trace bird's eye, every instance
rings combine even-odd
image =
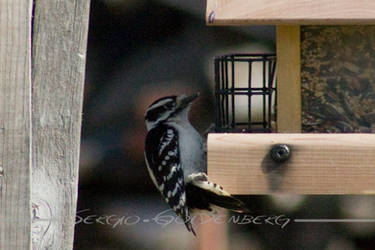
[[[170,102],[166,104],[163,106],[167,109],[171,109],[175,106],[173,102]]]

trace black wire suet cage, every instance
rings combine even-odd
[[[276,82],[275,78],[276,58],[276,54],[233,54],[215,57],[215,85],[216,107],[216,113],[215,132],[257,132],[264,133],[273,132],[276,128]]]

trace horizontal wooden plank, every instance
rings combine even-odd
[[[375,194],[375,134],[278,134],[208,134],[208,174],[210,181],[220,184],[229,192],[235,194],[267,194],[275,192],[282,192],[300,194]],[[273,145],[280,143],[289,145],[291,149],[291,158],[282,164],[277,164],[271,159],[269,152]]]
[[[371,0],[363,0],[359,1],[347,0],[333,0],[329,1],[323,0],[316,0],[312,1],[308,0],[250,0],[207,0],[206,20],[208,24],[215,25],[245,25],[256,24],[260,25],[269,24],[275,25],[280,24],[375,24],[375,1]]]

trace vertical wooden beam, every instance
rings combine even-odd
[[[32,152],[33,160],[32,181],[33,229],[33,249],[72,249],[73,242],[77,195],[79,156],[82,107],[88,24],[89,10],[89,0],[69,0],[61,1],[37,0],[35,6],[33,44],[33,131],[33,145]]]
[[[202,215],[201,218],[198,235],[199,239],[198,245],[197,249],[204,250],[208,249],[223,250],[228,250],[228,226],[226,223],[228,216],[228,212],[224,210],[219,212],[213,218],[208,215]]]
[[[276,51],[277,49],[277,131],[280,133],[296,133],[301,132],[301,102],[300,51],[300,25],[279,25],[277,28]]]
[[[31,152],[30,148],[31,142],[31,27],[32,0],[0,0],[0,115],[0,249],[4,250],[13,249],[30,249],[31,242],[30,237],[30,182]]]

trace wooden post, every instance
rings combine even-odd
[[[224,210],[219,212],[213,218],[208,215],[202,215],[202,221],[200,221],[199,230],[198,234],[199,240],[196,249],[203,250],[209,249],[218,250],[224,250],[231,249],[228,246],[228,226],[225,221],[228,217],[228,212]]]
[[[31,197],[33,208],[33,238],[33,249],[72,249],[76,209],[81,122],[87,34],[88,30],[89,0],[67,0],[63,1],[37,0],[35,6],[33,45],[33,66],[32,70],[33,82],[33,112],[32,117],[33,127],[32,131],[33,139],[32,155],[33,159]]]
[[[31,62],[31,20],[32,0],[0,0],[0,115],[0,249],[4,250],[13,249],[30,249],[30,178],[31,156]]]
[[[0,249],[72,249],[77,193],[81,117],[89,8],[89,1],[73,0],[58,1],[40,0],[0,0],[0,172]],[[36,8],[32,24],[32,7]]]

